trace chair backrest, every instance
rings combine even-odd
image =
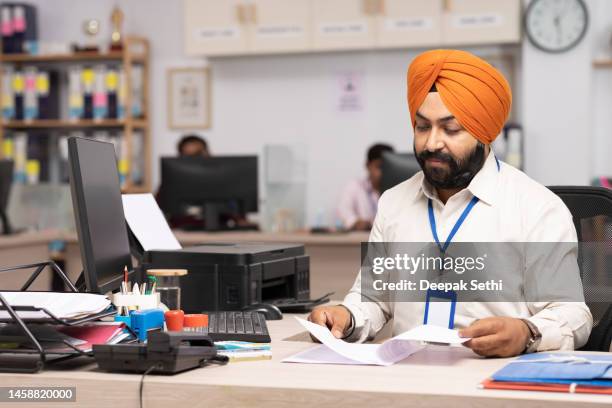
[[[594,327],[588,342],[581,350],[598,351],[610,351],[612,336],[612,298],[608,301],[589,302],[588,290],[612,289],[612,190],[601,187],[577,186],[553,186],[548,188],[560,197],[571,212],[578,236],[578,240],[582,243],[591,242],[598,242],[602,244],[590,245],[582,245],[578,257],[581,277],[583,281],[587,303],[593,315],[594,321]],[[591,287],[595,281],[592,277],[596,278],[597,288]]]

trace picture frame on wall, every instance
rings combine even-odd
[[[211,125],[211,86],[210,69],[206,67],[199,68],[171,68],[167,72],[168,127],[171,129],[208,129]]]

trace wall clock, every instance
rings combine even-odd
[[[546,52],[557,53],[569,50],[578,44],[585,36],[588,26],[588,10],[583,0],[532,0],[525,13],[525,29],[528,37],[534,46]]]

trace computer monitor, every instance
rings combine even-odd
[[[2,225],[2,234],[7,235],[12,233],[12,229],[7,214],[7,208],[13,176],[14,161],[10,160],[0,160],[0,221]]]
[[[414,154],[410,153],[383,152],[381,170],[382,174],[381,185],[381,193],[394,186],[408,179],[421,170],[421,168]]]
[[[133,274],[126,222],[123,209],[115,152],[113,144],[89,139],[70,137],[68,141],[70,183],[83,269],[85,285],[88,292],[105,293],[119,289],[123,276],[124,266]]]
[[[188,207],[199,207],[202,211],[203,224],[202,228],[208,230],[222,230],[231,228],[224,220],[224,216],[231,214],[244,216],[249,212],[256,212],[258,208],[258,167],[257,156],[219,156],[210,158],[198,157],[161,158],[161,168],[160,207],[170,219],[186,215]]]

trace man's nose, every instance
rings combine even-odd
[[[441,129],[434,127],[428,136],[427,141],[426,139],[425,149],[432,152],[442,150],[444,146],[443,137],[442,139]]]

